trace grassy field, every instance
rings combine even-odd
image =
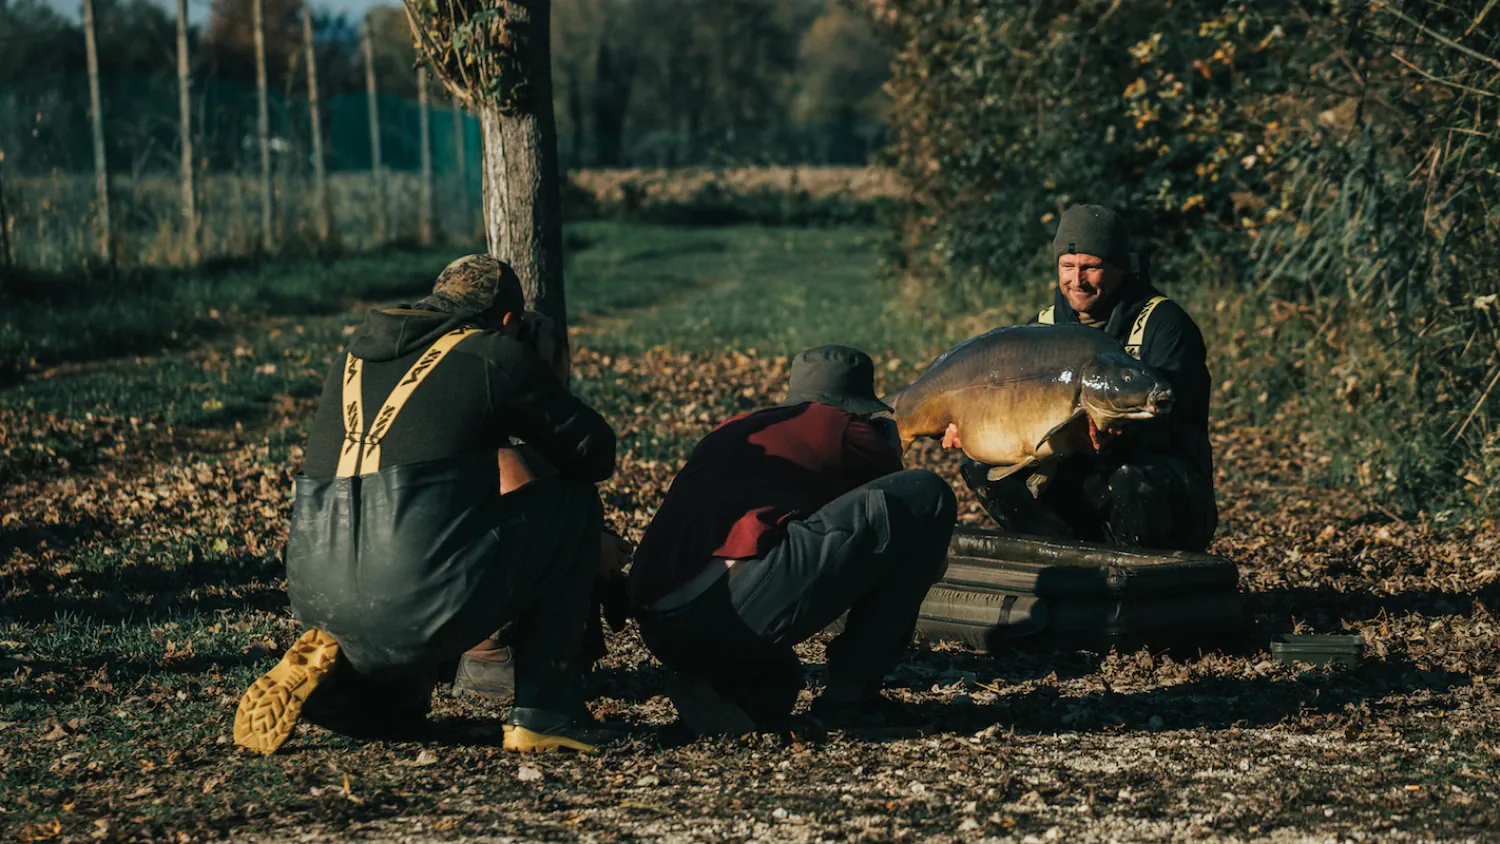
[[[7,303],[0,344],[23,377],[0,394],[0,836],[22,840],[360,839],[365,840],[811,840],[1486,839],[1496,835],[1500,789],[1500,534],[1483,519],[1397,518],[1370,507],[1358,492],[1309,484],[1300,432],[1274,416],[1224,415],[1215,424],[1222,523],[1215,549],[1236,560],[1260,636],[1241,653],[1186,657],[1141,653],[983,654],[923,647],[890,678],[896,693],[939,718],[938,735],[896,742],[670,742],[660,672],[628,628],[596,674],[595,711],[639,726],[631,743],[596,757],[515,758],[498,751],[500,711],[438,693],[429,741],[358,741],[308,727],[271,759],[237,755],[227,736],[237,696],[294,636],[281,577],[290,483],[320,380],[339,345],[370,303],[413,299],[454,250],[369,256],[326,266],[286,263],[189,280],[163,275],[101,303],[93,293],[33,295]],[[636,538],[688,449],[724,415],[779,399],[789,353],[819,342],[852,342],[876,354],[881,379],[899,386],[953,339],[1024,314],[1046,296],[1044,280],[982,312],[933,323],[902,311],[896,289],[879,279],[871,233],[857,229],[667,228],[591,222],[567,231],[578,391],[602,409],[621,434],[621,470],[603,488],[610,520]],[[1263,636],[1290,629],[1361,632],[1370,658],[1359,670],[1294,670],[1271,662]],[[1214,343],[1234,308],[1214,307],[1214,290],[1184,295]],[[907,463],[952,469],[951,459],[919,446]],[[961,493],[964,521],[982,521],[975,503]]]
[[[897,198],[900,188],[889,171],[872,167],[744,167],[710,168],[579,170],[568,173],[564,213],[582,218],[676,217],[693,224],[730,221],[821,223],[831,218],[873,217],[873,204]],[[95,182],[92,173],[53,172],[45,176],[5,176],[0,185],[0,229],[9,231],[14,260],[20,267],[55,272],[102,266],[94,220]],[[117,263],[126,268],[190,265],[190,248],[181,219],[180,188],[175,174],[146,174],[137,176],[117,175],[110,179]],[[329,204],[335,240],[347,253],[380,249],[394,242],[415,243],[419,235],[420,177],[414,172],[387,171],[382,194],[367,171],[329,174]],[[198,176],[199,255],[209,261],[245,259],[260,252],[259,180],[241,173],[211,173]],[[278,249],[297,256],[317,252],[316,211],[308,175],[280,174],[273,185]],[[481,235],[477,176],[466,199],[452,179],[439,178],[435,184],[434,225],[450,237]]]

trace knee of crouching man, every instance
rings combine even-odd
[[[603,505],[600,493],[596,486],[590,483],[574,480],[567,480],[563,484],[567,506],[574,512],[583,514],[586,529],[602,529],[603,519]]]
[[[943,477],[929,470],[916,470],[920,475],[921,488],[925,501],[930,502],[930,508],[923,508],[937,521],[950,524],[957,519],[957,498],[951,486]]]
[[[922,469],[910,469],[885,477],[875,483],[884,491],[888,501],[894,498],[905,517],[920,524],[932,521],[952,523],[956,519],[957,507],[956,496],[948,482],[933,471]]]

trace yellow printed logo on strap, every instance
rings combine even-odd
[[[1156,307],[1163,302],[1168,301],[1168,297],[1162,296],[1155,296],[1148,300],[1138,315],[1133,325],[1125,346],[1126,351],[1134,358],[1139,359],[1149,317]],[[1049,306],[1038,313],[1037,324],[1050,326],[1055,324],[1055,306]]]
[[[1163,302],[1168,301],[1168,297],[1158,295],[1151,298],[1142,309],[1134,322],[1129,336],[1125,346],[1126,351],[1134,358],[1139,359],[1149,317],[1156,307]]]
[[[381,443],[398,415],[414,391],[458,343],[480,330],[467,327],[448,332],[431,345],[405,373],[375,415],[373,423],[366,432],[362,393],[363,360],[349,354],[343,385],[343,407],[344,441],[336,473],[339,478],[378,472],[381,459]]]

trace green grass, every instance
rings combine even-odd
[[[742,227],[690,231],[594,222],[572,228],[578,237],[598,237],[589,248],[569,255],[569,294],[580,315],[614,317],[626,322],[603,324],[607,331],[588,335],[587,345],[604,352],[626,352],[666,345],[685,350],[754,349],[765,354],[786,354],[822,343],[846,343],[873,350],[889,350],[912,344],[892,326],[903,322],[891,306],[895,286],[879,272],[875,232],[863,229],[806,229]]]
[[[289,259],[213,272],[142,271],[115,279],[83,275],[27,275],[6,284],[9,300],[0,319],[0,365],[25,370],[63,363],[161,351],[269,316],[327,314],[342,311],[354,300],[399,297],[422,289],[454,254],[455,250],[392,251],[354,256],[330,263]]]
[[[694,348],[713,348],[732,336],[742,343],[793,346],[825,340],[879,345],[886,336],[880,326],[891,285],[879,278],[871,232],[863,229],[783,229],[752,226],[694,229],[608,222],[570,224],[566,232],[565,268],[571,319],[578,321],[635,309],[650,309],[627,336],[614,331],[609,342],[637,347],[671,342]],[[345,315],[351,302],[417,299],[446,261],[475,247],[449,247],[420,251],[395,251],[350,257],[331,263],[287,260],[214,272],[145,271],[115,280],[84,276],[30,276],[11,281],[0,325],[0,360],[26,369],[160,351],[242,328],[262,317]]]
[[[412,300],[421,296],[437,271],[462,249],[361,257],[334,264],[281,264],[215,276],[155,277],[109,292],[102,302],[86,296],[53,296],[62,301],[22,301],[0,321],[0,349],[50,363],[96,361],[56,377],[33,377],[0,395],[0,408],[66,414],[83,409],[97,416],[149,418],[166,424],[201,427],[241,421],[277,395],[314,396],[328,364],[362,314],[348,307],[355,302]],[[566,267],[571,318],[585,330],[585,344],[603,351],[626,351],[667,344],[689,349],[756,348],[766,353],[789,353],[821,342],[845,342],[872,348],[897,346],[901,338],[886,327],[889,283],[879,280],[869,233],[862,230],[811,230],[744,227],[703,230],[611,223],[582,223],[568,228]],[[191,354],[160,354],[191,339],[207,341]]]

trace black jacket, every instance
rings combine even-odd
[[[379,471],[364,466],[357,477],[336,477],[338,455],[344,439],[341,415],[343,370],[349,353],[365,361],[362,398],[367,418],[377,413],[401,375],[444,333],[472,322],[472,317],[399,309],[372,311],[330,373],[307,446],[304,471],[297,476],[286,558],[288,591],[293,610],[304,623],[331,632],[356,670],[369,673],[419,666],[460,653],[494,631],[493,595],[511,587],[508,562],[500,557],[500,531],[526,529],[500,496],[495,451],[520,436],[565,477],[595,483],[613,474],[616,437],[607,422],[569,393],[531,349],[491,330],[466,337],[418,385],[384,437]]]
[[[599,482],[611,476],[615,466],[615,434],[602,416],[571,395],[530,347],[496,332],[481,332],[458,345],[417,388],[383,440],[381,466],[388,467],[472,453],[483,454],[493,465],[493,453],[516,437],[530,445],[562,475],[586,482]],[[311,427],[303,472],[310,477],[333,477],[344,435],[341,417],[342,376],[347,353],[365,360],[363,400],[367,415],[373,415],[408,368],[433,342],[452,329],[475,322],[472,315],[395,309],[371,311],[330,371]]]
[[[1122,429],[1119,438],[1107,446],[1109,453],[1126,459],[1133,450],[1182,457],[1211,484],[1213,475],[1212,453],[1208,435],[1208,425],[1212,380],[1206,364],[1206,348],[1200,329],[1183,308],[1170,299],[1156,306],[1148,320],[1140,351],[1140,361],[1164,372],[1173,389],[1176,405],[1165,418],[1133,423]],[[1129,281],[1121,290],[1103,330],[1126,344],[1138,315],[1149,300],[1162,294],[1150,284]],[[1079,319],[1059,289],[1054,294],[1054,324],[1079,323]]]

